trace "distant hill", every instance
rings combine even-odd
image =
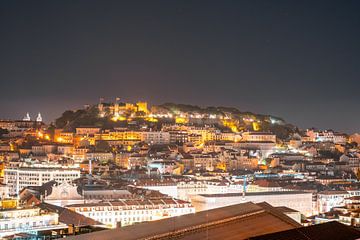
[[[288,123],[283,119],[279,117],[249,112],[243,112],[236,108],[219,106],[221,107],[201,107],[193,105],[170,103],[165,103],[160,105],[156,105],[151,108],[151,114],[156,117],[162,114],[171,114],[175,119],[168,119],[158,118],[157,124],[148,122],[146,117],[139,115],[134,116],[129,113],[126,120],[114,122],[111,114],[104,116],[100,116],[99,111],[96,105],[90,107],[86,109],[81,109],[74,111],[65,111],[60,117],[55,120],[55,128],[63,128],[67,131],[75,131],[75,127],[86,126],[96,126],[106,129],[110,129],[116,127],[125,127],[129,126],[129,120],[136,124],[148,124],[160,128],[163,123],[168,123],[175,120],[176,116],[184,116],[190,120],[186,124],[207,125],[212,124],[221,128],[228,128],[229,130],[244,131],[269,131],[274,133],[281,139],[286,139],[295,132],[299,132],[297,127]],[[130,120],[130,115],[132,116]]]

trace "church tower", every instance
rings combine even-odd
[[[42,117],[40,112],[39,112],[36,119],[36,122],[42,122]]]
[[[29,114],[28,111],[26,115],[23,119],[23,121],[31,121],[31,119]]]

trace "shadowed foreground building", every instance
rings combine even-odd
[[[360,231],[353,228],[340,223],[336,221],[305,227],[298,228],[259,236],[250,238],[250,240],[329,240],[327,239],[336,240],[353,240],[360,239]]]
[[[91,240],[100,239],[105,240],[120,239],[124,240],[147,239],[184,239],[188,240],[197,239],[248,239],[249,237],[267,234],[282,231],[289,230],[300,227],[301,225],[278,210],[267,203],[262,203],[256,204],[249,202],[240,204],[181,216],[157,221],[138,224],[113,230],[108,230],[87,234],[77,236],[70,239],[78,239]]]

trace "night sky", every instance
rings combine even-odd
[[[1,0],[0,5],[0,118],[22,118],[28,110],[33,117],[40,111],[47,122],[51,121],[67,109],[81,108],[84,104],[97,103],[100,96],[110,100],[119,97],[125,101],[145,100],[154,104],[173,102],[202,105],[230,106],[259,113],[274,114],[302,127],[331,128],[349,133],[360,131],[359,121],[360,117],[360,1],[256,1],[252,0],[246,1],[168,1],[89,1],[9,1]]]

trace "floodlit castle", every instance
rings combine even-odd
[[[120,102],[120,98],[116,98],[114,103],[105,103],[103,98],[100,98],[99,105],[98,103],[98,108],[100,116],[110,115],[116,118],[118,118],[126,114],[127,115],[132,113],[136,113],[143,112],[144,114],[148,114],[149,112],[147,102],[138,102],[134,104],[132,103],[128,103]]]

